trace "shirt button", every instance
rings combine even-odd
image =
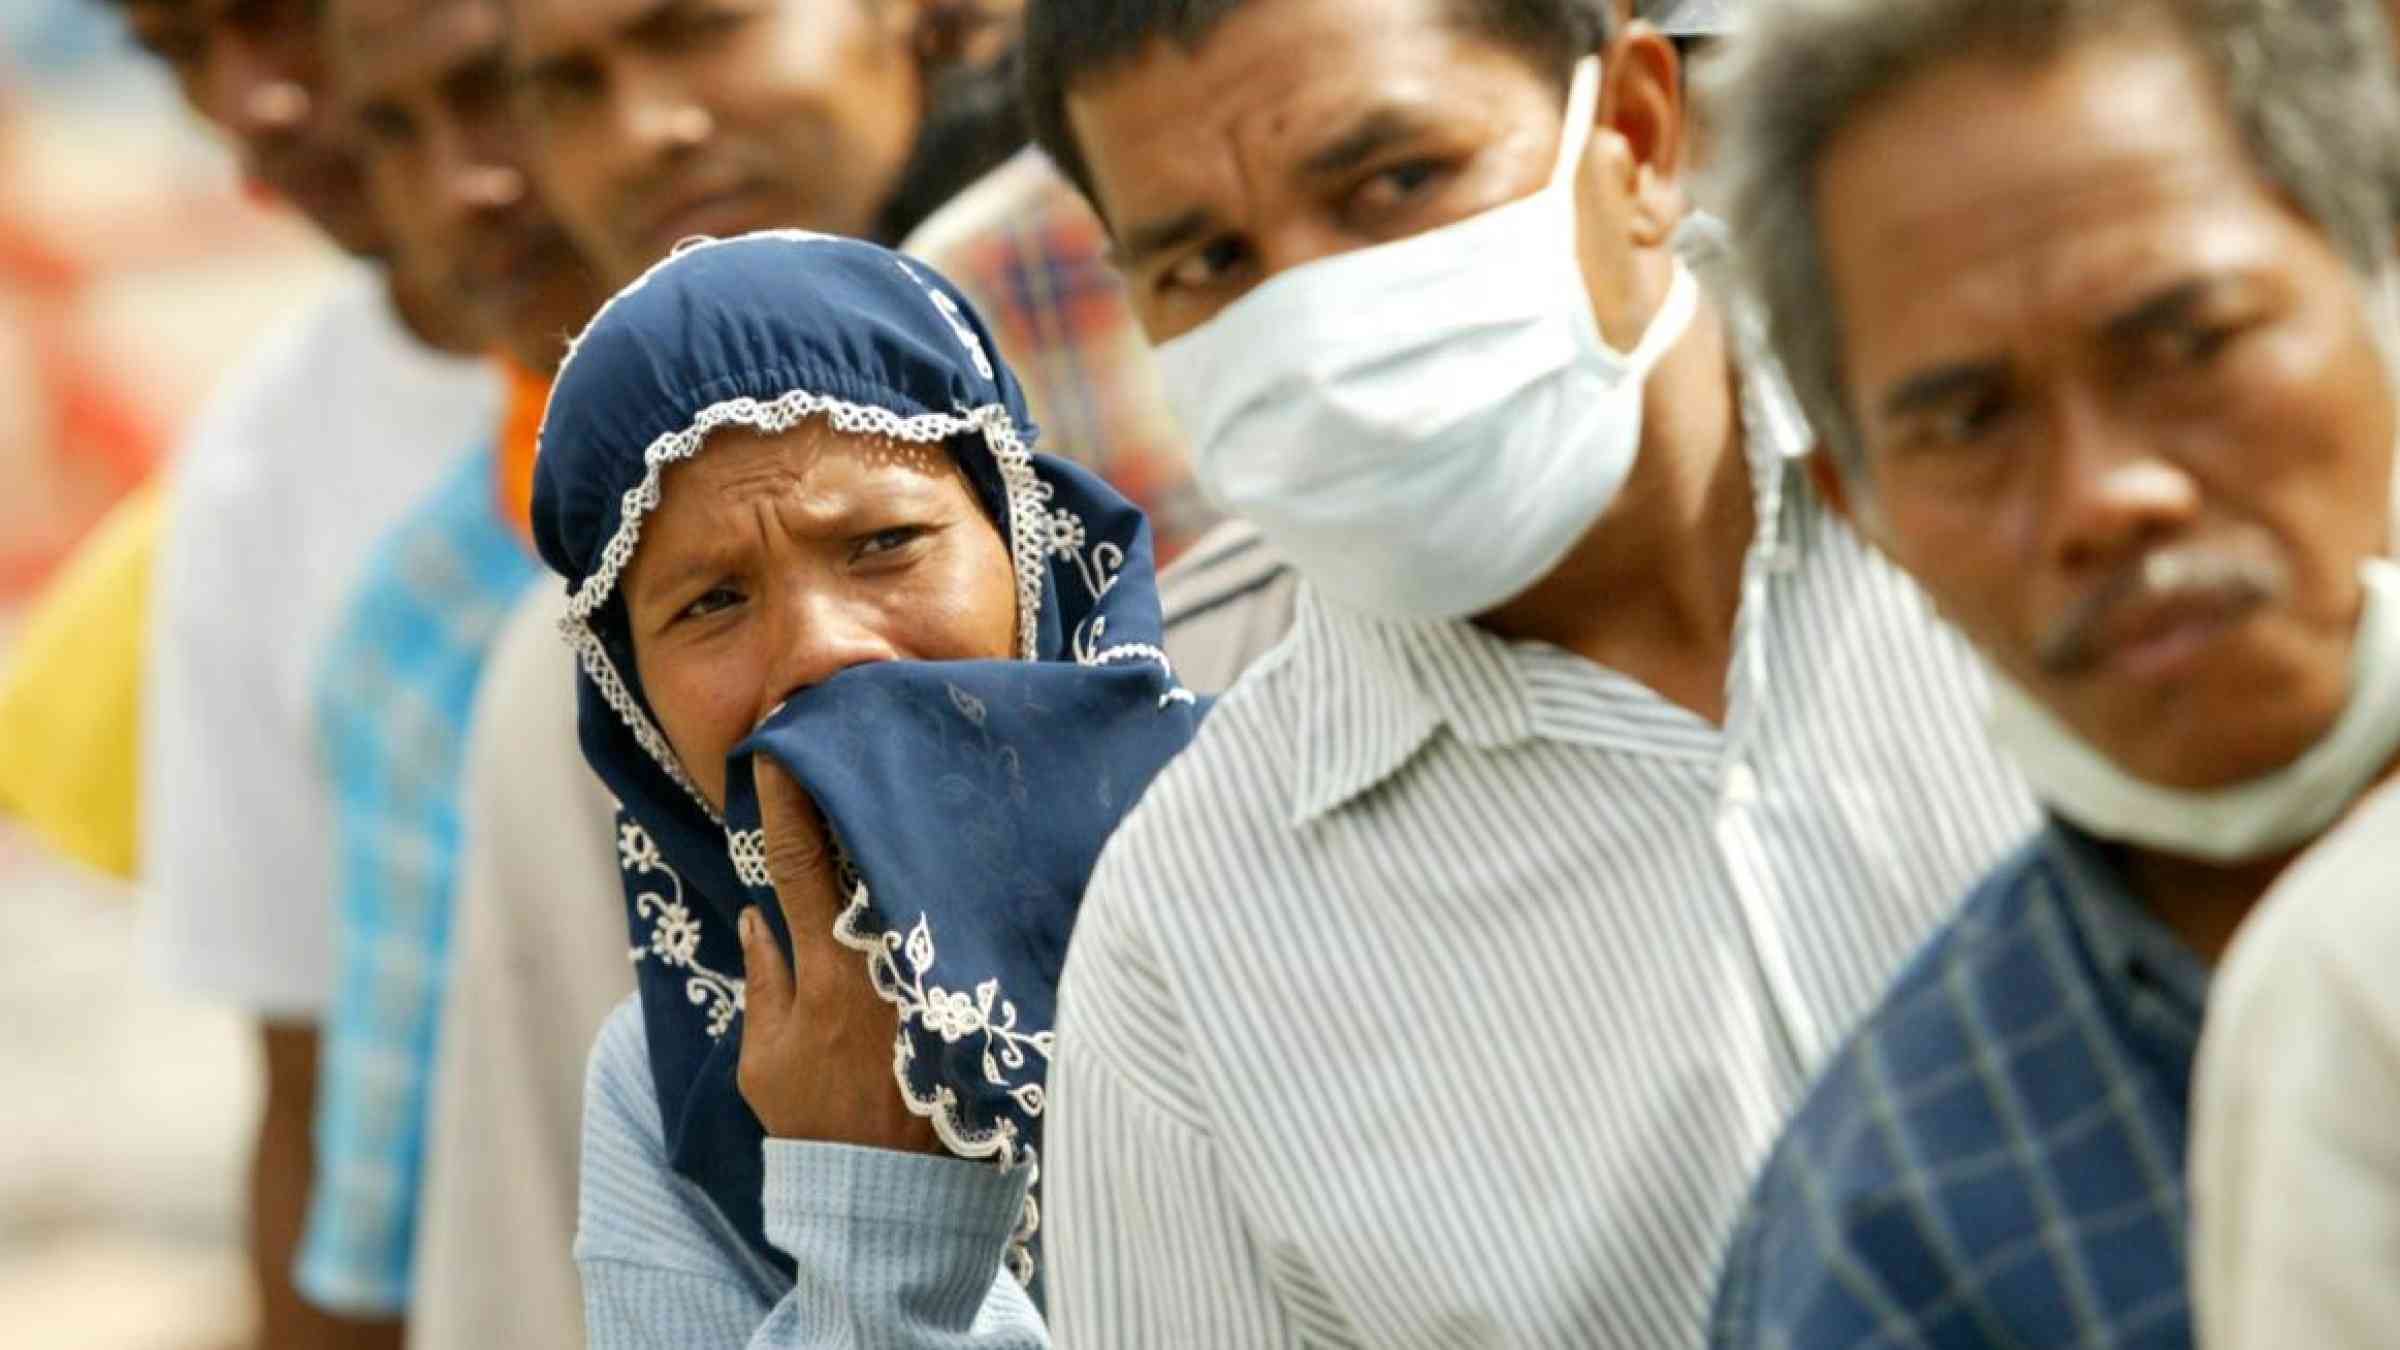
[[[1760,788],[1756,773],[1747,763],[1736,763],[1729,768],[1725,776],[1723,792],[1725,802],[1731,806],[1747,808],[1755,805],[1759,800]]]

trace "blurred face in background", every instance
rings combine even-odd
[[[505,16],[493,0],[328,0],[327,37],[341,109],[358,131],[370,194],[399,252],[411,267],[459,299],[486,342],[500,345],[533,370],[549,372],[598,302],[600,287],[530,182],[506,61]]]
[[[2135,776],[2169,787],[2211,789],[2287,765],[2322,736],[2347,703],[2363,561],[2387,549],[2396,415],[2390,369],[2376,335],[2371,285],[2256,167],[2199,55],[2152,23],[2081,44],[2045,63],[1971,54],[1910,79],[1866,108],[1829,143],[1815,182],[1825,262],[1841,324],[1846,395],[1863,437],[1869,530],[1994,663],[2085,741]]]
[[[367,199],[350,139],[331,105],[319,34],[322,0],[125,0],[123,8],[135,41],[169,66],[190,106],[233,139],[245,174],[300,210],[348,252],[378,254],[385,243],[380,224]]]
[[[516,70],[522,105],[536,136],[545,193],[585,251],[616,285],[629,281],[686,238],[788,226],[870,238],[907,164],[925,112],[926,90],[919,50],[930,0],[511,0]]]

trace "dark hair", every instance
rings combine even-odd
[[[945,66],[932,74],[923,121],[893,190],[880,211],[874,229],[874,240],[896,248],[928,216],[1027,145],[1027,131],[1018,96],[1020,48],[1013,42],[999,57],[982,64]]]
[[[1074,84],[1136,56],[1155,41],[1169,41],[1189,53],[1203,44],[1227,18],[1255,0],[1028,0],[1023,49],[1025,109],[1034,138],[1099,211],[1089,167],[1069,125],[1065,103]],[[1607,41],[1612,20],[1608,0],[1435,0],[1453,23],[1520,54],[1564,95],[1577,62]]]
[[[2039,66],[2091,40],[2144,25],[2161,25],[2203,62],[2260,175],[2336,246],[2361,276],[2378,277],[2393,249],[2395,145],[2400,145],[2400,86],[2380,5],[2363,0],[1754,0],[1739,31],[1699,77],[1709,116],[1720,129],[1710,175],[1777,355],[1812,424],[1854,486],[1866,491],[1864,439],[1844,386],[1841,316],[1829,302],[1816,188],[1818,168],[1838,133],[1885,93],[1963,56],[1989,54]]]

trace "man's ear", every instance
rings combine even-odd
[[[1625,146],[1622,190],[1628,205],[1627,229],[1636,247],[1661,248],[1689,209],[1681,177],[1687,132],[1680,57],[1672,41],[1645,20],[1626,25],[1603,51],[1603,90],[1598,111],[1599,129],[1614,133]]]

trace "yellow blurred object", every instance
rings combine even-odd
[[[93,531],[35,601],[0,672],[0,812],[14,818],[63,855],[115,877],[132,880],[138,867],[137,827],[139,714],[153,565],[165,520],[160,483],[155,479],[123,500]]]

